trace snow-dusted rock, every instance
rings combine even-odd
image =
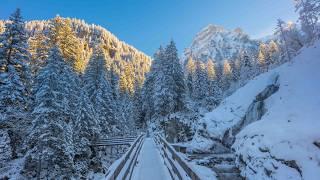
[[[220,62],[226,59],[233,60],[243,50],[250,52],[257,50],[259,45],[257,41],[250,39],[248,35],[243,32],[240,28],[233,30],[227,30],[220,26],[213,25],[209,25],[201,30],[196,36],[193,41],[191,45],[185,52],[185,58],[191,55],[202,61],[206,61],[210,58],[216,62]]]
[[[246,85],[238,90],[232,95],[224,100],[218,107],[211,112],[206,114],[200,121],[199,126],[192,145],[196,147],[210,148],[214,141],[219,141],[223,142],[223,138],[228,130],[240,123],[245,124],[239,130],[232,148],[235,152],[236,156],[236,162],[242,173],[242,175],[249,179],[319,179],[320,175],[320,152],[319,143],[320,135],[319,131],[320,127],[320,98],[319,94],[320,90],[320,72],[318,68],[320,67],[320,41],[314,46],[303,49],[300,54],[290,62],[257,77]],[[264,100],[264,113],[260,114],[256,111],[260,107],[252,104],[258,100]],[[261,118],[258,122],[253,120]],[[247,119],[243,117],[251,116]],[[280,87],[276,92],[277,86]]]

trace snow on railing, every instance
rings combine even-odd
[[[131,136],[127,137],[114,137],[106,139],[101,139],[95,142],[93,142],[91,146],[108,146],[125,145],[131,145],[133,141],[134,142],[137,138],[137,136]]]
[[[133,170],[135,164],[139,153],[141,149],[143,143],[144,135],[142,134],[135,140],[127,152],[118,160],[111,165],[108,170],[106,178],[108,180],[122,179],[126,179],[129,175],[129,179],[131,179],[132,174]]]
[[[174,178],[174,173],[178,178],[178,179],[182,180],[186,179],[186,176],[191,179],[194,180],[200,180],[200,178],[190,167],[178,154],[170,144],[162,137],[158,135],[158,136],[155,137],[155,142],[161,146],[161,154],[164,159],[165,164],[167,167],[172,178],[173,180]]]

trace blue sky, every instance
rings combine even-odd
[[[166,44],[171,39],[175,40],[181,55],[184,48],[188,47],[196,33],[209,24],[214,24],[223,26],[229,29],[240,27],[252,37],[261,37],[272,33],[278,18],[295,21],[297,18],[293,5],[293,0],[1,0],[0,4],[0,19],[7,19],[16,7],[21,7],[24,18],[28,20],[35,19],[46,19],[51,18],[58,14],[64,17],[74,17],[85,20],[90,23],[98,24],[106,28],[122,40],[132,45],[150,55],[162,44]]]

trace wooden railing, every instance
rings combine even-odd
[[[133,143],[129,149],[124,155],[120,161],[117,165],[107,172],[107,176],[106,179],[111,180],[120,179],[124,179],[129,178],[130,180],[132,175],[133,169],[135,164],[139,153],[141,149],[143,143],[144,135],[140,135]]]
[[[92,146],[108,146],[125,145],[131,145],[137,138],[137,136],[130,136],[126,137],[113,137],[106,139],[100,139],[97,141],[92,143]]]
[[[155,138],[155,142],[160,145],[161,149],[161,154],[165,161],[165,165],[166,165],[173,180],[174,178],[174,173],[179,180],[183,180],[187,178],[185,176],[187,175],[189,179],[196,180],[200,180],[200,178],[189,166],[177,153],[174,149],[164,138],[160,136],[156,136]],[[175,165],[178,164],[179,166]],[[183,171],[184,173],[180,172]]]

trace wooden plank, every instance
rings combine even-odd
[[[130,142],[126,143],[109,143],[95,144],[90,145],[92,146],[108,146],[123,145],[131,145],[132,143],[133,142]]]
[[[159,136],[160,141],[161,141],[164,146],[164,147],[168,149],[172,155],[172,158],[178,162],[178,163],[183,169],[192,180],[200,180],[199,176],[187,165],[185,161],[183,161],[180,157],[175,151],[169,143],[165,141],[162,137]]]
[[[125,173],[124,178],[122,179],[127,179],[125,178],[129,175],[130,178],[128,179],[131,179],[132,174],[134,166],[136,163],[136,161],[142,147],[143,141],[141,140],[138,146],[136,151],[135,151],[134,155],[129,164],[129,167]]]
[[[129,142],[135,142],[133,141],[97,141],[91,144],[107,143],[129,143],[127,142],[131,143]]]
[[[173,161],[169,157],[167,153],[164,148],[163,146],[162,148],[161,148],[164,153],[164,155],[170,164],[172,169],[177,176],[178,176],[179,180],[182,180],[182,176],[175,165],[174,165]]]
[[[124,139],[134,139],[135,140],[138,136],[134,137],[120,137],[114,138],[110,138],[98,139],[101,140],[118,140],[121,139],[119,140]]]
[[[130,158],[131,154],[137,145],[138,143],[142,141],[143,135],[140,135],[132,145],[129,150],[127,154],[125,156],[113,172],[110,173],[112,173],[109,178],[110,180],[114,180],[117,179],[118,176],[122,170],[124,166],[128,160]]]

